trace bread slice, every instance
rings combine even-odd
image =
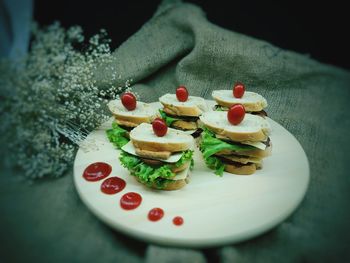
[[[265,150],[256,149],[244,151],[237,151],[237,152],[230,150],[223,150],[216,153],[218,155],[233,155],[231,154],[237,155],[248,156],[250,157],[263,158],[268,156],[271,155],[272,150],[272,146],[268,146]]]
[[[138,126],[140,124],[130,121],[128,121],[115,118],[115,122],[120,126],[128,127],[133,128]]]
[[[162,185],[161,189],[157,183],[155,182],[151,185],[146,185],[148,186],[155,189],[171,191],[173,190],[177,190],[185,186],[188,182],[189,168],[189,164],[187,164],[184,168],[180,169],[182,170],[175,173],[177,173],[173,178],[167,179],[166,178],[166,182]],[[143,182],[137,177],[135,177],[137,181],[143,184]]]
[[[136,108],[131,111],[127,110],[122,104],[121,100],[113,100],[108,103],[108,107],[114,116],[118,124],[129,127],[135,127],[141,123],[151,123],[156,117],[158,113],[158,108],[153,105],[148,104],[137,100]]]
[[[240,175],[250,175],[254,173],[255,173],[256,169],[260,168],[257,164],[253,163],[249,163],[251,164],[239,165],[229,164],[225,164],[225,171],[229,173]]]
[[[169,151],[152,151],[143,149],[135,148],[135,151],[138,156],[146,158],[150,158],[161,159],[165,160],[169,158],[171,154],[171,152]]]
[[[175,120],[172,124],[171,123],[172,127],[183,130],[196,130],[198,127],[197,123],[195,122],[180,120],[176,121]]]
[[[171,152],[169,153],[185,151],[193,148],[194,142],[193,137],[181,131],[175,129],[169,128],[166,135],[162,137],[156,136],[153,131],[152,125],[147,123],[142,123],[137,127],[133,129],[130,133],[130,138],[135,148],[148,151],[155,152]]]
[[[270,126],[266,119],[262,117],[256,115],[250,114],[246,114],[242,122],[237,125],[233,125],[228,121],[227,116],[227,112],[221,111],[209,111],[200,116],[200,119],[204,126],[211,130],[218,135],[223,136],[233,141],[242,142],[246,141],[251,142],[266,141],[270,132]]]
[[[164,106],[164,111],[172,115],[179,116],[199,116],[204,112],[208,110],[208,107],[206,102],[203,98],[194,96],[189,96],[187,101],[183,102],[178,101],[176,95],[174,94],[169,94],[169,93],[164,95],[159,98],[160,103]]]
[[[132,141],[129,141],[127,144],[120,148],[124,151],[130,154],[149,159],[151,159],[154,161],[158,160],[158,161],[167,163],[171,164],[175,163],[180,159],[181,159],[183,152],[172,153],[168,151],[152,151],[135,148]]]
[[[150,187],[154,189],[169,191],[178,190],[182,188],[187,184],[187,180],[186,179],[182,179],[180,180],[167,180],[167,183],[165,184],[163,188],[159,189],[159,188],[156,183],[153,183]],[[141,183],[143,183],[139,180],[136,176],[136,180]]]
[[[234,98],[232,90],[215,90],[212,92],[212,96],[219,105],[226,107],[231,107],[232,105],[239,104],[239,103],[244,105],[246,111],[249,112],[255,112],[263,110],[264,108],[268,106],[267,102],[265,98],[259,94],[252,92],[246,91],[243,96],[242,98]]]
[[[187,162],[182,165],[178,167],[174,164],[173,165],[169,165],[172,172],[177,173],[179,173],[185,170],[190,168],[191,161],[189,161]]]

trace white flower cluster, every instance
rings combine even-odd
[[[108,40],[104,29],[87,41],[84,40],[82,29],[78,27],[73,27],[67,30],[56,23],[44,29],[33,28],[32,42],[28,55],[19,61],[14,62],[6,61],[0,61],[0,94],[1,102],[0,106],[1,122],[0,128],[2,144],[7,146],[1,147],[8,157],[18,166],[22,168],[26,177],[35,178],[50,176],[61,176],[72,164],[77,146],[86,136],[89,132],[98,126],[110,116],[105,105],[107,101],[116,97],[125,90],[131,90],[129,81],[122,87],[115,85],[122,78],[115,72],[108,81],[108,87],[99,87],[94,77],[94,73],[97,65],[105,64],[113,68],[112,57]]]

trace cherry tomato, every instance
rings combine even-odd
[[[227,117],[229,122],[234,125],[239,125],[237,124],[241,123],[244,118],[245,114],[245,109],[243,105],[241,104],[236,104],[231,107],[230,108],[227,113]]]
[[[128,93],[124,93],[121,97],[121,101],[123,105],[126,109],[130,111],[135,109],[136,107],[136,98],[132,93],[126,92]]]
[[[181,102],[183,102],[187,101],[189,94],[185,86],[179,86],[176,90],[176,95],[177,99]]]
[[[245,85],[243,83],[239,82],[235,83],[235,84],[233,88],[233,94],[235,98],[242,98],[244,94],[245,90]]]
[[[156,118],[152,123],[152,127],[155,134],[159,137],[163,137],[167,132],[168,128],[164,120],[160,118]]]

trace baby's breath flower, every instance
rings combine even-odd
[[[110,116],[106,109],[105,104],[108,100],[115,98],[126,89],[131,90],[131,81],[127,81],[124,87],[116,86],[117,73],[113,74],[106,82],[111,84],[102,90],[98,87],[94,77],[95,66],[101,63],[111,64],[112,58],[106,31],[102,30],[88,41],[88,47],[84,46],[84,36],[81,28],[77,26],[65,30],[58,22],[42,30],[37,25],[33,26],[31,47],[27,56],[19,61],[0,61],[0,112],[1,116],[0,135],[0,142],[7,146],[5,150],[11,153],[6,155],[17,165],[23,169],[26,176],[33,178],[39,178],[47,176],[59,177],[71,167],[78,144],[86,138],[87,134],[98,126]],[[78,49],[79,45],[84,47],[84,51]],[[119,81],[122,76],[118,75]]]

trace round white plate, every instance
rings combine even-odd
[[[242,176],[225,173],[220,178],[207,168],[201,158],[200,152],[196,149],[194,158],[195,165],[190,177],[190,183],[178,191],[163,191],[149,189],[137,182],[120,164],[118,158],[120,152],[109,142],[105,134],[105,129],[110,128],[111,122],[106,123],[90,134],[78,151],[74,165],[74,179],[77,190],[82,200],[93,213],[104,222],[119,231],[138,239],[159,244],[200,248],[221,245],[243,241],[261,234],[271,229],[283,221],[295,210],[302,200],[307,190],[309,179],[309,167],[307,158],[301,146],[294,136],[273,120],[269,119],[272,129],[271,139],[273,146],[272,155],[264,160],[263,169],[250,176]],[[123,191],[114,195],[106,195],[100,191],[100,186],[103,180],[96,182],[88,182],[82,176],[84,169],[90,164],[95,162],[106,162],[112,166],[112,172],[110,176],[117,176],[123,178],[126,182],[126,186]],[[128,211],[121,208],[119,204],[121,196],[128,192],[136,192],[142,195],[143,201],[137,209]],[[164,217],[156,222],[149,221],[147,217],[149,210],[158,206],[164,210]],[[171,221],[176,215],[184,218],[184,224],[176,227]]]

